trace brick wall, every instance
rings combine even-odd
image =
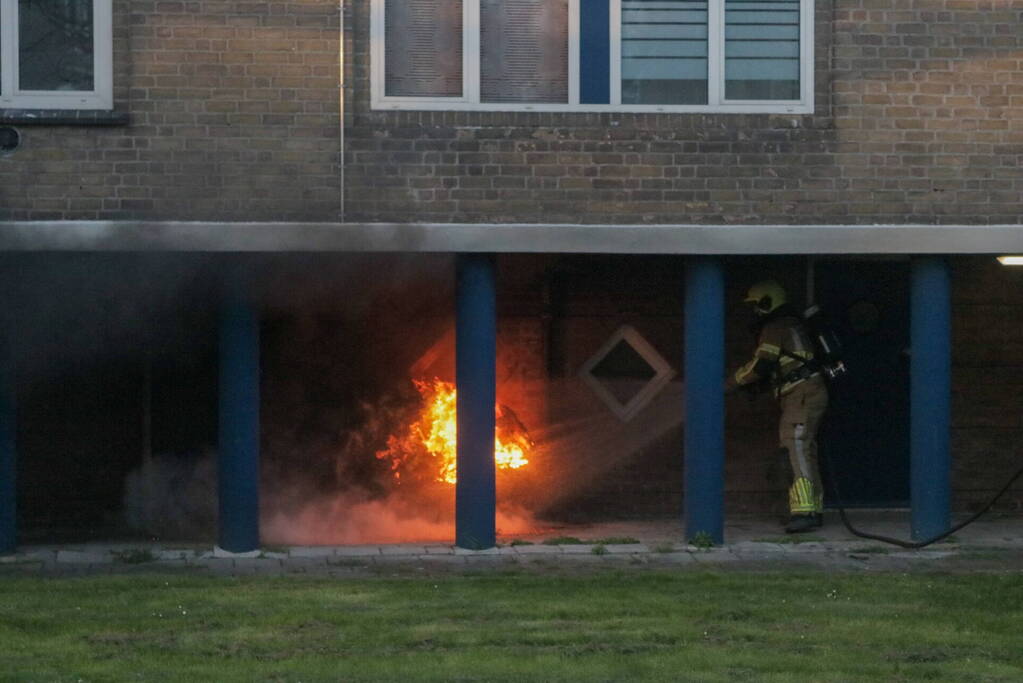
[[[953,390],[952,419],[953,485],[955,504],[959,509],[975,509],[989,499],[1023,464],[1023,327],[1018,322],[1023,314],[1023,272],[1016,268],[1005,268],[989,257],[960,257],[953,260]],[[999,502],[999,509],[1023,511],[1023,482],[1018,482]]]
[[[345,212],[348,220],[676,223],[1018,223],[1023,217],[1023,69],[1023,2],[979,0],[817,0],[816,116],[375,112],[369,109],[367,3],[354,4],[351,81],[354,85],[345,161],[349,194]]]
[[[339,39],[340,12],[336,3],[314,0],[264,3],[235,0],[150,1],[115,0],[115,109],[128,115],[128,126],[33,126],[17,123],[24,141],[16,152],[0,159],[0,220],[90,219],[337,220],[340,203]]]
[[[392,112],[372,112],[369,107],[368,2],[346,1],[345,219],[356,221],[477,221],[671,223],[1018,223],[1023,217],[1023,170],[1023,0],[817,0],[815,116]],[[336,2],[322,0],[258,3],[239,0],[115,1],[115,78],[117,111],[128,114],[129,125],[109,127],[21,126],[23,147],[0,160],[0,219],[110,218],[155,219],[338,220],[341,201],[339,64],[341,13]]]

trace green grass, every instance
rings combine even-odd
[[[620,545],[639,544],[640,540],[630,537],[607,537],[598,539],[592,541],[592,543],[607,545]]]
[[[626,571],[599,571],[574,575],[525,571],[358,579],[235,579],[154,574],[64,579],[0,577],[0,680],[29,681],[267,681],[633,680],[760,681],[1023,681],[1023,574],[944,575]]]
[[[715,546],[714,540],[708,532],[704,531],[701,531],[696,533],[693,537],[689,539],[689,544],[701,550],[708,550]]]
[[[549,538],[543,541],[543,545],[553,546],[562,545],[580,545],[587,542],[575,537],[562,536],[564,537],[557,537]]]

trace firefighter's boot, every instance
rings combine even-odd
[[[804,514],[792,515],[784,529],[786,533],[803,533],[808,532],[820,527],[821,525],[818,521],[818,515],[812,514]]]

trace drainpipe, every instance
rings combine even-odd
[[[339,4],[340,18],[339,63],[339,157],[338,165],[339,169],[339,219],[341,223],[345,223],[345,109],[346,105],[345,48],[347,22],[346,19],[348,15],[346,0],[342,0]]]

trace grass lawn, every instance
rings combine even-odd
[[[608,570],[577,576],[490,572],[460,576],[352,579],[233,579],[151,574],[70,579],[0,578],[0,680],[79,681],[144,680],[160,681],[483,680],[914,681],[1022,681],[1023,669],[1023,575],[680,573]]]

